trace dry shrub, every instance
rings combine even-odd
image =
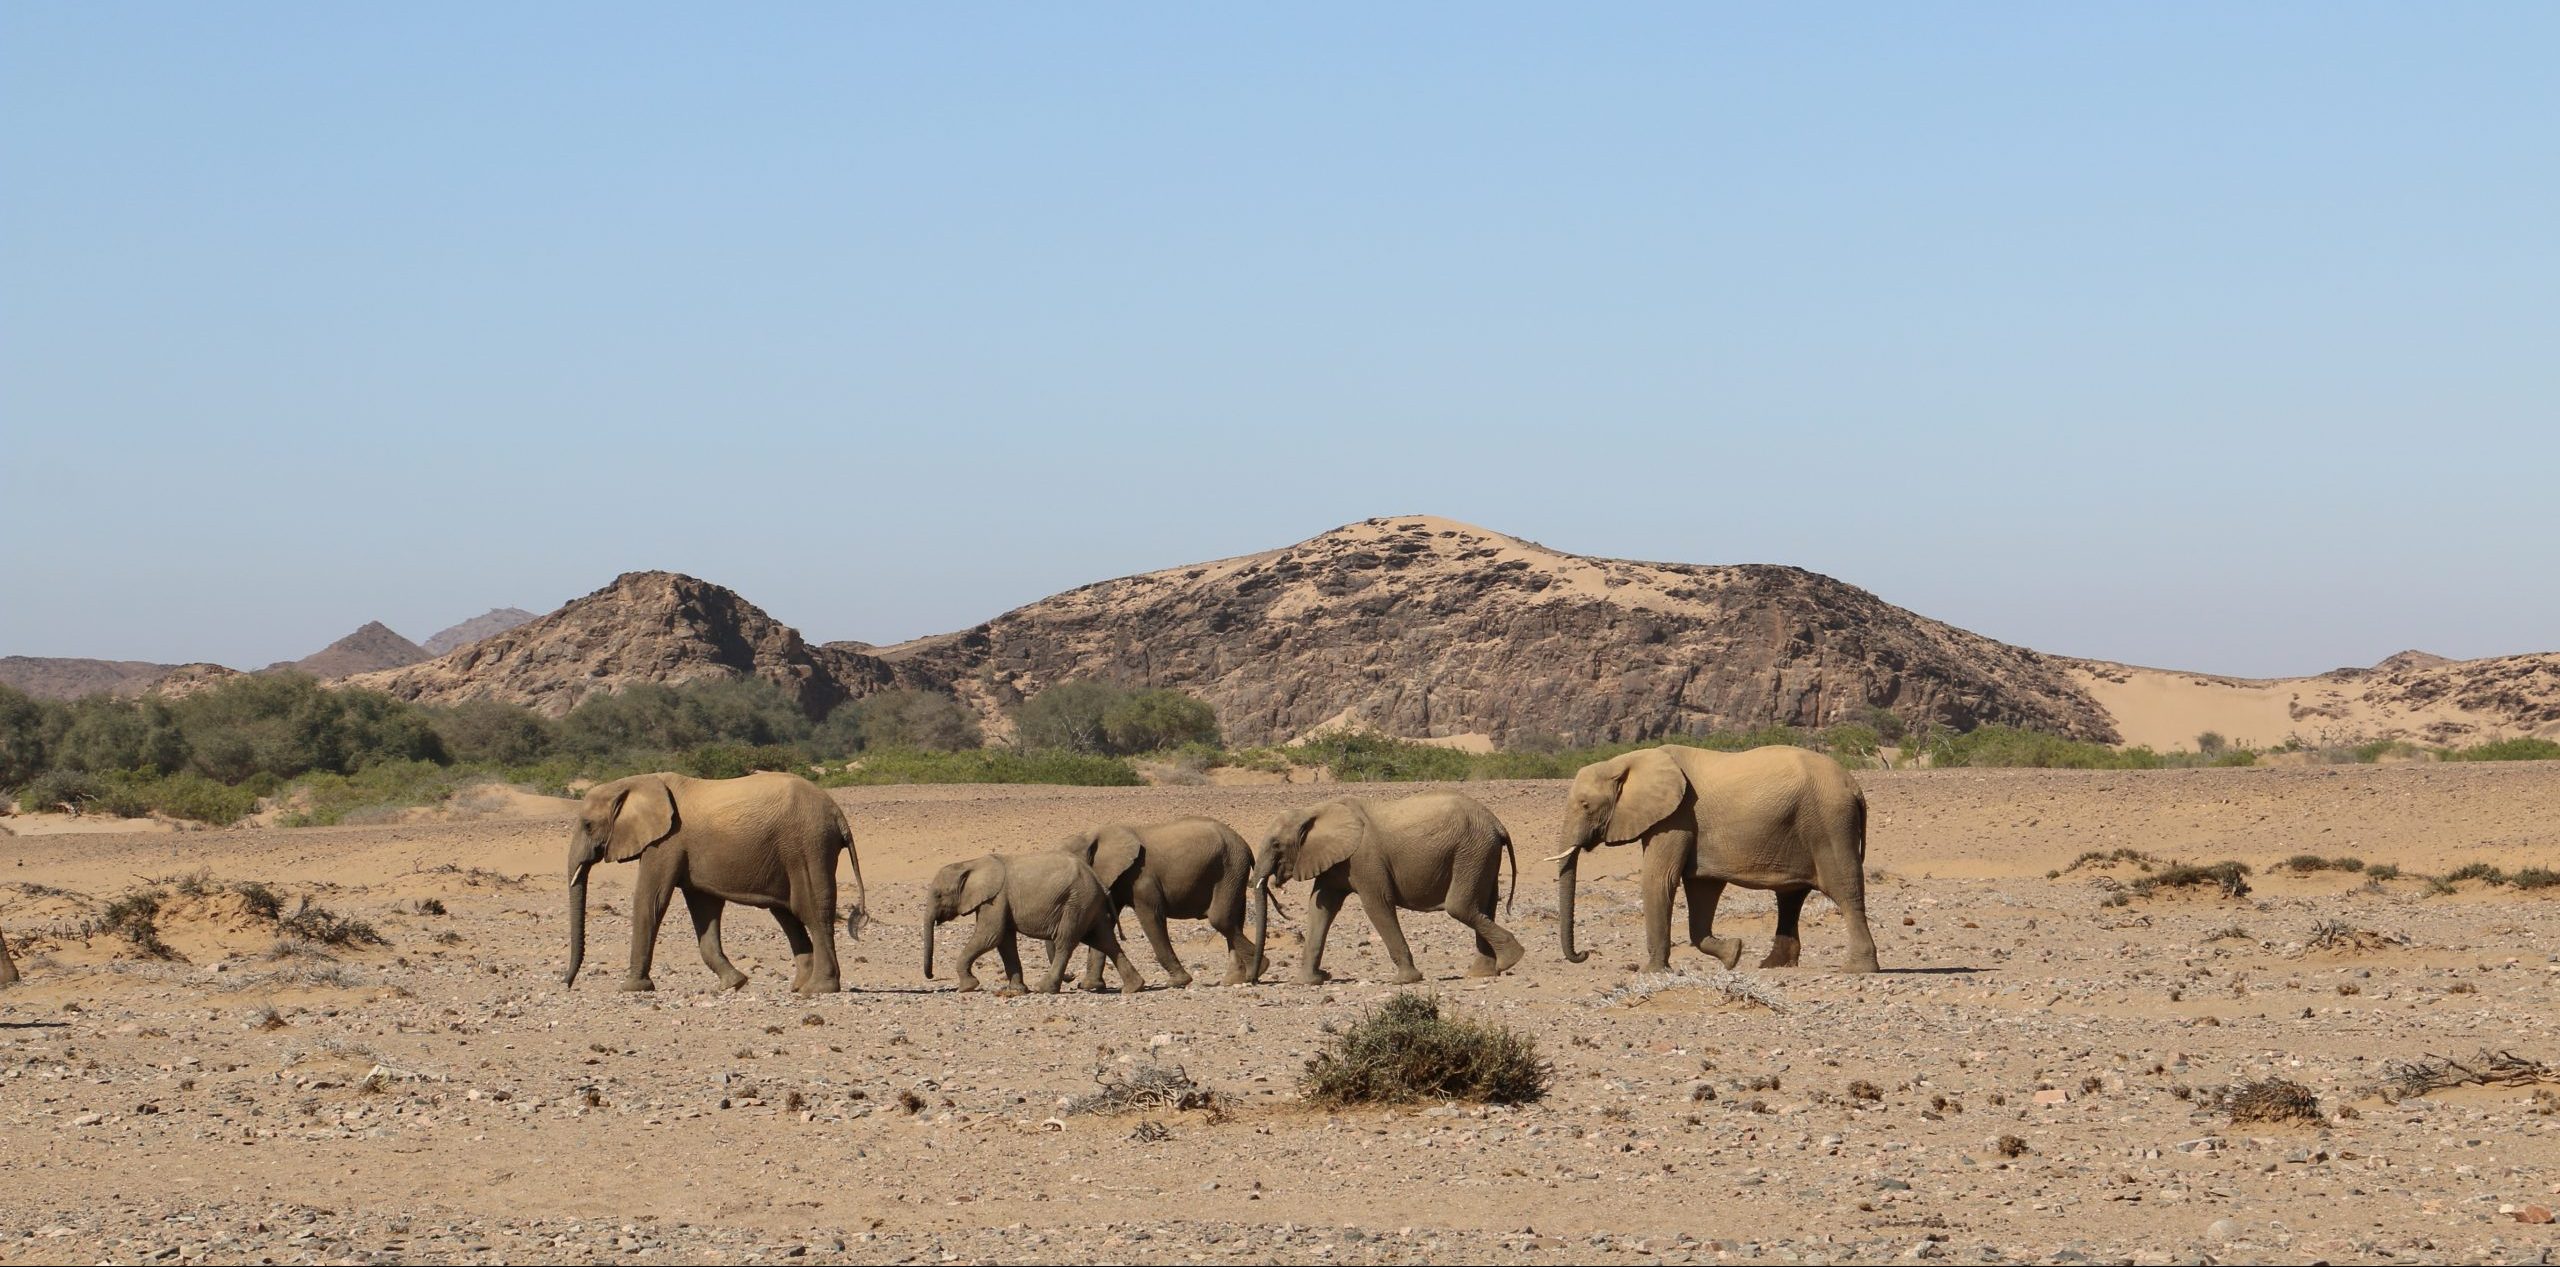
[[[2230,1096],[2227,1107],[2231,1121],[2236,1124],[2320,1123],[2321,1119],[2318,1099],[2306,1086],[2283,1078],[2271,1078],[2237,1087]]]
[[[160,938],[157,921],[166,893],[153,888],[133,891],[112,901],[83,930],[83,937],[105,934],[120,937],[148,958],[170,960],[179,958],[177,952]]]
[[[2305,951],[2340,950],[2369,951],[2407,944],[2405,938],[2355,928],[2341,920],[2323,920],[2315,924],[2305,945]]]
[[[2422,1096],[2434,1091],[2470,1085],[2493,1085],[2515,1087],[2560,1083],[2560,1071],[2547,1063],[2484,1048],[2466,1062],[2438,1056],[2387,1065],[2379,1091],[2386,1101]]]
[[[1409,992],[1398,994],[1339,1033],[1308,1066],[1301,1085],[1308,1100],[1324,1105],[1399,1104],[1429,1099],[1448,1099],[1500,1104],[1532,1103],[1546,1095],[1554,1071],[1539,1058],[1534,1038],[1497,1024],[1443,1017],[1437,1000]]]
[[[1093,1076],[1099,1090],[1072,1100],[1064,1109],[1067,1114],[1117,1113],[1135,1110],[1174,1112],[1192,1110],[1206,1111],[1214,1123],[1226,1117],[1223,1100],[1214,1089],[1194,1081],[1183,1068],[1149,1062],[1123,1070],[1109,1065],[1096,1066]]]
[[[2164,889],[2199,887],[2210,885],[2218,886],[2226,897],[2243,897],[2251,890],[2246,878],[2250,870],[2245,864],[2230,860],[2207,865],[2174,864],[2153,874],[2136,879],[2130,886],[2135,895],[2150,896]]]
[[[366,945],[377,946],[386,944],[385,939],[367,922],[338,915],[324,908],[315,906],[306,894],[293,914],[278,919],[278,928],[291,937],[332,946]]]
[[[2012,1134],[2005,1134],[1999,1137],[1997,1148],[2003,1157],[2015,1159],[2030,1150],[2028,1144],[2022,1137]]]

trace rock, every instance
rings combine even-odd
[[[2033,1098],[2034,1103],[2041,1106],[2057,1106],[2067,1103],[2070,1098],[2068,1092],[2061,1089],[2043,1089],[2034,1093]]]
[[[2513,1216],[2518,1222],[2538,1225],[2553,1223],[2555,1213],[2547,1206],[2531,1203],[2514,1212]]]
[[[2206,1239],[2217,1244],[2230,1242],[2238,1238],[2241,1232],[2240,1225],[2232,1219],[2223,1218],[2212,1221],[2205,1230]]]

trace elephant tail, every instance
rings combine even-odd
[[[1518,881],[1516,853],[1508,829],[1497,822],[1497,837],[1509,862],[1511,881],[1510,890],[1504,901],[1503,912],[1506,918],[1512,913],[1512,905],[1516,898]]]
[[[1867,841],[1868,805],[1862,789],[1852,793],[1850,827],[1860,870],[1864,871]]]
[[[860,866],[858,853],[848,819],[841,806],[830,795],[827,799],[852,874],[853,886],[852,901],[845,906],[844,917],[846,937],[851,940],[859,940],[862,927],[868,920],[867,897]]]

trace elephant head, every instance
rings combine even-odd
[[[1285,815],[1269,830],[1253,870],[1250,908],[1251,940],[1255,950],[1257,975],[1263,965],[1269,908],[1277,902],[1271,890],[1272,881],[1311,881],[1348,861],[1367,839],[1371,825],[1367,811],[1355,800],[1333,800]]]
[[[1551,860],[1558,862],[1558,921],[1562,952],[1569,962],[1583,963],[1592,952],[1575,950],[1575,906],[1579,854],[1595,847],[1638,840],[1676,813],[1692,792],[1687,777],[1677,763],[1658,748],[1641,750],[1582,767],[1573,782],[1564,819],[1562,851]]]
[[[673,790],[661,775],[635,776],[600,785],[587,792],[569,842],[569,960],[562,982],[573,985],[583,962],[588,871],[600,860],[624,862],[638,858],[646,849],[672,836],[682,824]]]
[[[1004,859],[994,854],[950,864],[940,869],[930,884],[925,912],[923,970],[927,981],[934,977],[934,935],[940,924],[980,910],[996,899],[1003,890],[1006,872]]]

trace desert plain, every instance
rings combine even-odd
[[[1199,986],[1172,991],[1128,924],[1145,992],[999,998],[920,979],[920,883],[943,861],[1044,846],[1079,825],[1211,813],[1256,841],[1284,807],[1347,789],[1294,785],[1086,788],[939,786],[844,789],[873,922],[846,954],[847,993],[793,997],[785,942],[761,912],[731,909],[726,940],[750,984],[721,993],[677,917],[659,935],[655,994],[615,993],[626,949],[629,869],[599,868],[586,976],[563,989],[565,802],[479,819],[356,827],[0,836],[0,919],[26,973],[0,1005],[0,1262],[1151,1262],[2548,1261],[2559,1241],[2560,1099],[2530,1084],[2384,1096],[2396,1064],[2489,1051],[2560,1062],[2560,891],[2424,881],[2467,865],[2543,866],[2560,851],[2560,764],[2528,762],[2094,772],[1969,769],[1865,772],[1880,976],[1842,976],[1837,913],[1812,900],[1801,969],[1754,970],[1774,924],[1767,895],[1729,891],[1719,928],[1749,945],[1738,975],[1680,946],[1677,979],[1643,978],[1632,849],[1606,850],[1584,866],[1581,966],[1557,955],[1552,853],[1564,784],[1469,783],[1521,842],[1514,928],[1531,953],[1508,977],[1465,978],[1465,931],[1438,915],[1405,924],[1443,1007],[1527,1031],[1554,1069],[1543,1103],[1324,1110],[1302,1102],[1296,1078],[1336,1028],[1395,993],[1356,904],[1335,927],[1329,985],[1290,985],[1300,899],[1276,918],[1265,984],[1214,988],[1221,945],[1203,925],[1175,926]],[[374,926],[387,944],[277,951],[277,934],[226,886],[252,881]],[[1219,1108],[1074,1113],[1072,1101],[1147,1064],[1180,1068]],[[2245,896],[2211,886],[2133,895],[2134,864],[2072,865],[2112,850],[2253,868]],[[158,882],[169,960],[84,928],[116,896]],[[2235,1124],[2220,1095],[2268,1077],[2295,1080],[2318,1097],[2318,1121]],[[2287,870],[2296,854],[2360,859],[2367,872]]]

